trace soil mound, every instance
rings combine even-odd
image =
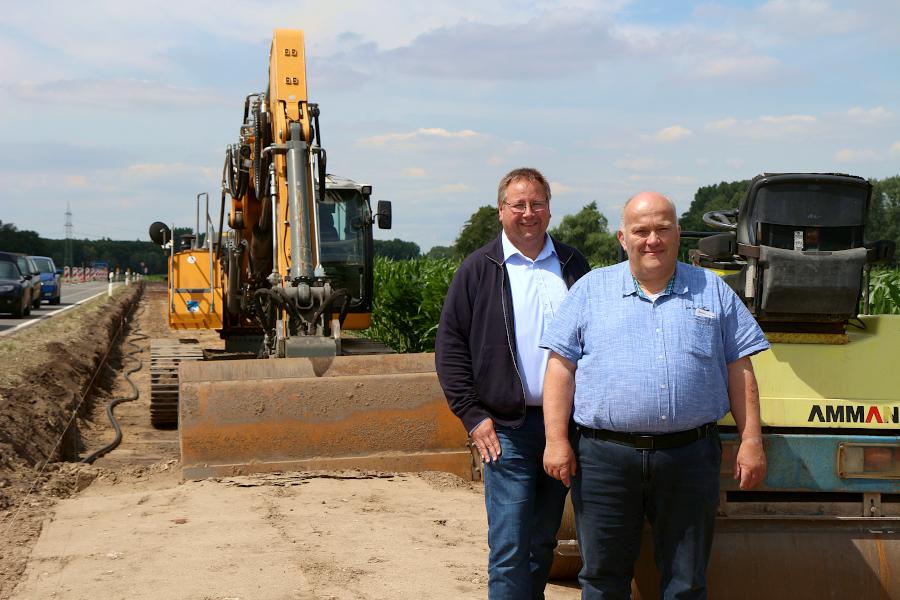
[[[79,423],[90,414],[90,406],[81,401],[92,386],[102,386],[108,383],[108,378],[91,379],[101,361],[110,354],[111,342],[124,327],[132,308],[140,297],[141,286],[128,286],[109,299],[102,298],[16,333],[0,342],[0,431],[0,510],[10,507],[22,493],[47,483],[50,473],[37,474],[47,463],[77,459],[80,448],[77,434]]]

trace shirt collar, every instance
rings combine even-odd
[[[659,298],[671,294],[686,294],[689,290],[689,281],[686,273],[676,264],[675,272],[668,282],[665,289],[660,293]],[[641,298],[648,299],[639,283],[632,273],[626,260],[623,272],[623,296],[635,294]]]
[[[532,261],[518,250],[509,239],[504,230],[501,234],[504,262],[508,262],[513,257],[517,255],[530,262]],[[541,251],[533,262],[537,262],[557,254],[551,237],[545,233],[545,241]]]

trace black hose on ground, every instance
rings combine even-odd
[[[124,374],[125,378],[132,388],[132,392],[129,396],[111,399],[108,403],[106,410],[107,415],[115,431],[115,436],[114,440],[105,446],[85,457],[81,462],[87,464],[93,464],[95,460],[103,456],[114,449],[121,443],[122,437],[122,432],[114,414],[114,409],[118,404],[135,400],[139,397],[139,391],[135,383],[131,380],[130,375],[140,370],[143,365],[142,361],[134,356],[142,350],[134,341],[146,339],[149,337],[141,333],[139,327],[135,330],[138,332],[133,338],[128,340],[128,344],[132,345],[134,349],[126,353],[126,356],[137,361],[136,365],[126,370]],[[138,319],[134,318],[132,322],[136,323]],[[108,364],[108,368],[113,369]]]

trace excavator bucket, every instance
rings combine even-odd
[[[285,470],[332,470],[355,469],[415,472],[437,470],[472,478],[472,456],[467,446],[467,436],[458,419],[450,412],[434,371],[434,354],[383,355],[243,360],[201,361],[181,364],[179,372],[180,391],[179,424],[183,476],[188,479]]]

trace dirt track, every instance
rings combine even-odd
[[[18,551],[0,555],[0,597],[21,599],[140,598],[231,599],[486,598],[486,527],[481,488],[443,473],[415,475],[340,473],[295,473],[181,483],[176,432],[152,430],[148,417],[149,377],[146,368],[132,376],[141,391],[140,400],[116,408],[125,436],[121,447],[89,468],[68,464],[55,467],[47,485],[27,500],[28,509],[14,518],[15,505],[1,515],[0,527],[16,539]],[[161,295],[147,294],[137,315],[142,332],[152,338],[168,335]],[[80,424],[87,451],[101,446],[112,437],[99,400],[90,419]],[[578,589],[553,584],[546,595],[550,599],[578,598]],[[128,394],[122,377],[110,381],[106,398]],[[149,340],[143,340],[141,356],[149,366]],[[205,334],[204,345],[219,343],[214,334]]]

